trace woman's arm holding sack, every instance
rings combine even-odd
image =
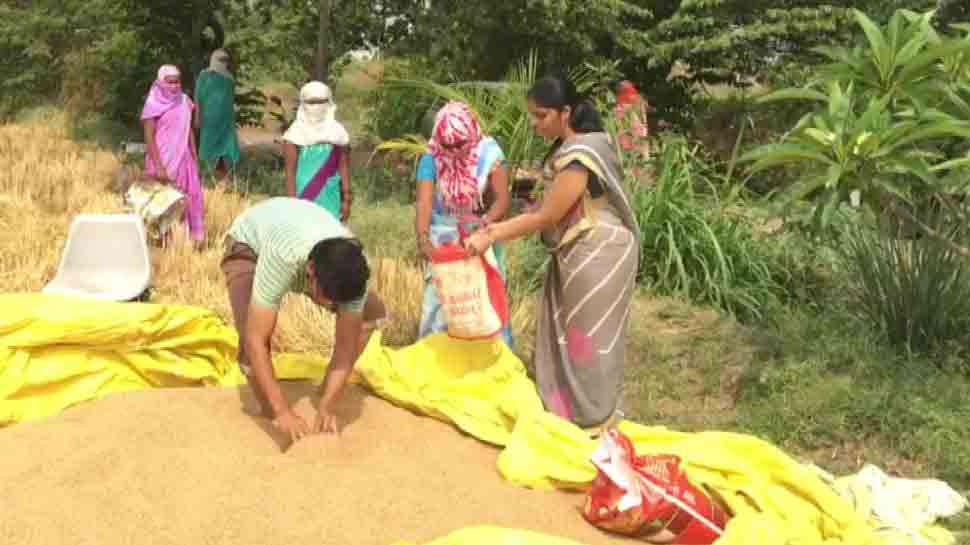
[[[189,141],[190,147],[192,154],[193,160],[198,164],[198,155],[197,148],[195,140],[194,131],[190,130],[189,133]]]
[[[421,253],[426,259],[430,260],[433,248],[429,235],[435,187],[434,177],[436,176],[433,160],[430,154],[425,154],[420,158],[417,170],[416,205],[416,212],[415,229],[418,248]]]
[[[418,247],[419,250],[426,259],[430,260],[433,247],[431,243],[429,234],[430,228],[431,214],[434,186],[432,181],[428,180],[419,180],[417,183],[416,196],[416,214],[415,229]]]
[[[474,255],[481,254],[494,242],[513,240],[555,225],[563,219],[583,195],[586,189],[589,174],[583,170],[566,170],[558,174],[544,196],[540,207],[535,211],[527,212],[506,221],[490,224],[486,228],[475,233],[466,240],[466,248]]]
[[[156,167],[156,173],[157,179],[166,183],[170,181],[169,177],[161,160],[155,136],[156,128],[156,119],[145,119],[143,123],[144,136],[146,145],[146,150]]]
[[[511,205],[511,197],[509,189],[509,177],[507,168],[502,164],[498,164],[492,171],[489,176],[489,182],[495,194],[495,200],[484,217],[487,223],[493,223],[498,221],[504,217],[508,212]]]

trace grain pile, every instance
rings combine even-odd
[[[0,459],[0,482],[4,483],[0,507],[0,543],[59,545],[64,544],[240,544],[278,545],[323,544],[389,545],[401,539],[424,543],[466,526],[485,524],[528,529],[570,538],[589,545],[626,542],[593,529],[579,515],[583,495],[522,489],[503,481],[495,468],[496,450],[429,418],[422,418],[355,389],[348,391],[340,411],[345,427],[339,440],[317,435],[298,443],[283,454],[266,421],[246,416],[240,402],[252,406],[248,389],[176,389],[133,392],[82,405],[52,419],[16,425],[0,431],[5,454]],[[285,387],[303,415],[313,415],[312,387],[291,384]]]

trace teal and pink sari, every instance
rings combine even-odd
[[[336,218],[340,219],[342,202],[341,179],[339,167],[343,154],[346,153],[346,147],[327,143],[319,143],[306,146],[300,148],[295,178],[297,197],[311,201],[331,212]]]

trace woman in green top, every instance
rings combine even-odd
[[[351,202],[349,162],[349,133],[335,118],[336,107],[329,87],[318,81],[311,81],[301,89],[299,106],[296,119],[284,134],[286,189],[287,195],[313,202],[327,210],[342,223],[349,219]]]
[[[198,154],[200,161],[210,168],[215,167],[217,177],[221,179],[237,164],[240,154],[235,124],[235,112],[234,103],[235,83],[229,68],[230,57],[224,49],[217,49],[211,55],[209,68],[202,71],[196,81],[195,92],[196,109],[195,126],[201,133]]]

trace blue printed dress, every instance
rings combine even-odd
[[[416,181],[430,181],[435,183],[429,237],[433,245],[437,246],[458,240],[458,219],[446,211],[436,180],[437,176],[433,158],[430,153],[425,153],[419,160]],[[427,267],[424,276],[425,285],[419,334],[421,338],[447,330],[447,323],[432,280],[430,267]],[[505,156],[499,145],[493,138],[487,137],[480,142],[478,147],[479,159],[476,171],[476,177],[480,194],[484,194],[488,187],[489,176],[493,169],[505,160]],[[503,281],[508,282],[503,244],[497,243],[492,245]],[[510,327],[507,323],[500,335],[510,349],[514,346]]]

